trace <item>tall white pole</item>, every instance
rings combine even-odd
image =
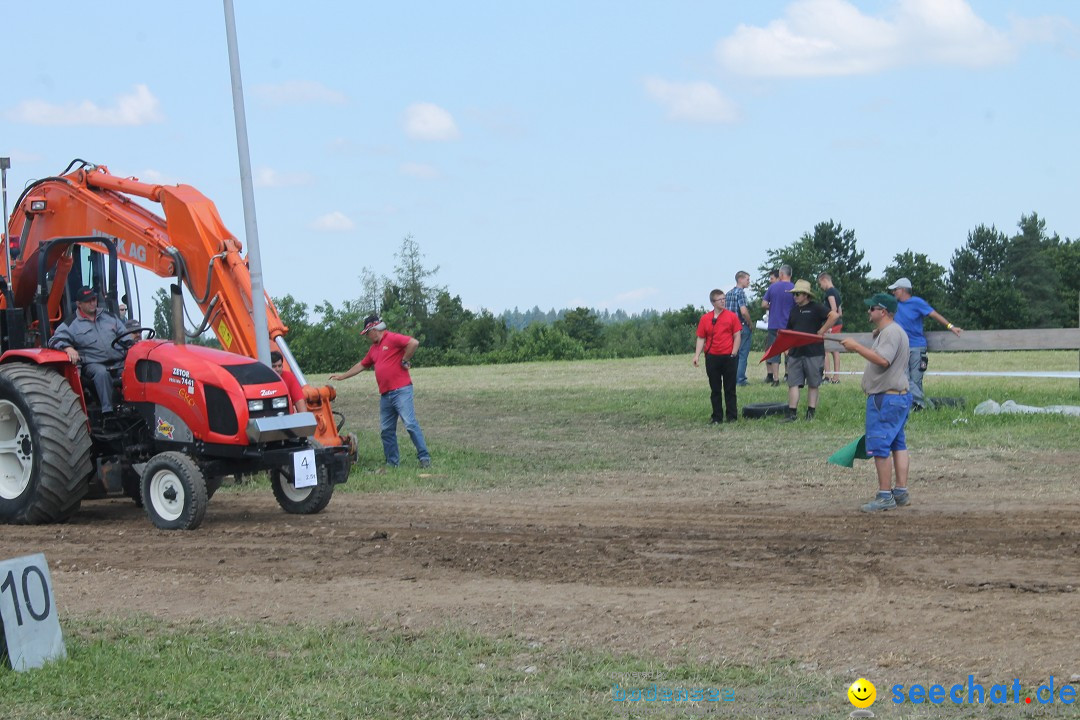
[[[246,124],[246,117],[235,29],[235,22],[232,0],[224,0],[224,7],[235,121],[248,253],[247,258],[251,282],[252,304],[252,317],[255,329],[257,359],[266,365],[270,365],[270,349],[257,226]]]
[[[11,273],[11,242],[8,236],[9,230],[7,199],[7,171],[10,167],[10,157],[2,157],[0,160],[0,177],[2,177],[3,230],[3,236],[6,241],[4,250],[6,271],[5,278],[10,288],[12,282]]]

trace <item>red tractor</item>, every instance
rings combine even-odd
[[[163,529],[194,529],[201,523],[209,500],[227,477],[268,471],[275,498],[289,513],[318,513],[329,503],[335,485],[346,481],[355,455],[355,442],[342,435],[328,404],[334,397],[332,388],[303,388],[311,412],[294,413],[285,383],[272,369],[246,355],[185,343],[182,334],[172,340],[153,338],[153,329],[135,326],[116,341],[119,348],[135,338],[123,361],[111,369],[119,400],[114,412],[102,415],[94,390],[64,352],[47,348],[53,330],[71,312],[74,289],[86,284],[99,292],[106,312],[118,313],[118,264],[124,267],[123,286],[129,287],[128,264],[176,276],[193,289],[189,261],[209,256],[206,278],[195,299],[206,313],[201,326],[214,328],[223,346],[254,353],[251,313],[238,311],[237,304],[250,308],[250,286],[237,241],[224,230],[211,203],[186,185],[166,188],[114,178],[103,168],[85,165],[72,174],[31,183],[20,199],[3,245],[9,269],[0,279],[0,519],[9,523],[63,522],[75,513],[83,499],[124,493],[143,506],[153,525]],[[184,220],[174,226],[132,202],[118,189],[152,195]],[[283,337],[285,330],[267,297],[275,343],[301,378]],[[179,285],[173,285],[173,327],[183,330]],[[78,227],[90,231],[75,235],[57,234]],[[132,218],[150,223],[138,228]]]

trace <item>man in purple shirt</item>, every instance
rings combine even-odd
[[[795,287],[791,280],[792,268],[785,264],[780,267],[776,272],[778,278],[776,282],[772,282],[765,294],[761,304],[764,309],[768,310],[768,332],[766,347],[771,346],[775,339],[779,330],[787,327],[790,314],[794,305],[794,300],[790,291]],[[780,355],[765,361],[768,373],[767,381],[774,387],[779,386],[779,373]]]

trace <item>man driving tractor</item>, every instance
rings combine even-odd
[[[125,353],[116,340],[129,331],[122,321],[98,307],[98,296],[90,287],[82,286],[75,293],[76,314],[70,322],[61,324],[56,330],[49,343],[50,347],[65,351],[73,364],[82,360],[82,372],[92,383],[100,400],[102,414],[113,413],[115,402],[113,383],[108,369],[123,362]],[[130,334],[123,342],[130,345],[137,338]]]

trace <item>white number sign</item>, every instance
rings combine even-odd
[[[49,661],[66,657],[66,652],[58,620],[47,562],[42,553],[0,562],[0,621],[6,646],[6,654],[13,670],[20,671],[40,667]]]
[[[299,488],[316,486],[318,481],[314,450],[312,449],[295,452],[293,456],[294,462],[294,487]]]

